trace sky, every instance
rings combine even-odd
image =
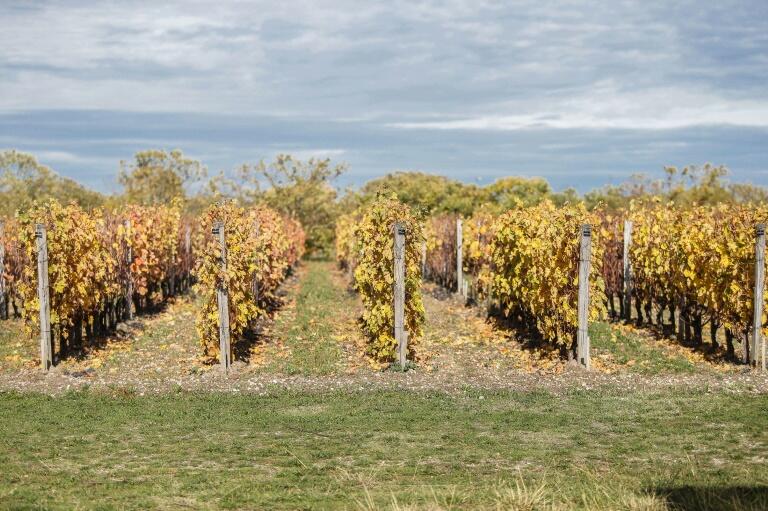
[[[328,157],[351,167],[339,184],[354,185],[395,170],[417,170],[484,184],[508,175],[543,176],[557,189],[573,187],[582,192],[604,184],[617,184],[638,172],[661,177],[663,165],[723,164],[731,168],[731,180],[768,185],[768,1],[518,1],[395,1],[149,2],[0,1],[0,148],[29,151],[61,174],[104,192],[116,191],[119,162],[146,148],[180,149],[215,172],[289,153],[301,158]]]

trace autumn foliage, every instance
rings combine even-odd
[[[455,289],[457,285],[457,252],[456,241],[458,215],[448,214],[431,217],[426,223],[425,231],[426,245],[425,277],[449,289]]]
[[[704,324],[709,323],[713,343],[717,345],[716,331],[724,326],[729,354],[734,354],[733,339],[738,337],[744,338],[752,325],[755,253],[755,226],[768,220],[768,209],[764,207],[723,205],[711,207],[702,206],[683,209],[672,205],[650,201],[631,205],[630,216],[633,222],[632,245],[629,253],[633,275],[633,296],[638,322],[662,324],[664,309],[668,310],[672,320],[678,315],[684,320],[682,334],[683,340],[701,343]],[[657,312],[655,319],[651,311],[655,308]],[[765,315],[761,323],[766,324]]]
[[[200,219],[200,230],[203,238],[199,258],[194,272],[197,279],[197,292],[202,296],[202,304],[198,312],[196,323],[204,356],[214,360],[219,354],[219,323],[217,297],[217,288],[221,287],[227,290],[229,298],[229,311],[230,335],[234,344],[242,341],[245,333],[255,320],[264,315],[276,301],[275,291],[286,276],[290,268],[296,264],[303,254],[305,237],[301,224],[264,206],[248,209],[242,208],[231,202],[222,202],[209,207]],[[222,269],[220,241],[211,233],[215,222],[222,222],[226,241],[226,269]]]
[[[567,348],[574,342],[578,324],[578,277],[580,230],[583,224],[596,224],[595,214],[588,212],[583,205],[566,205],[559,208],[547,201],[533,207],[512,209],[498,218],[490,245],[490,258],[492,265],[490,276],[492,292],[508,315],[513,315],[536,328],[545,340]],[[599,270],[592,267],[589,282],[591,296],[599,297],[603,295],[604,285]],[[592,261],[601,261],[603,246],[598,232],[593,231]],[[590,321],[598,320],[602,308],[602,300],[592,299],[588,312]]]
[[[420,289],[421,283],[421,248],[423,237],[421,222],[409,207],[392,196],[382,195],[360,211],[341,218],[337,226],[337,256],[343,266],[354,268],[353,286],[359,293],[364,306],[363,323],[368,339],[368,353],[377,360],[394,361],[397,351],[397,345],[394,335],[394,246],[393,227],[396,222],[404,223],[406,230],[405,257],[405,327],[409,334],[409,359],[414,360],[418,338],[421,334],[425,315]]]
[[[35,336],[39,330],[39,307],[35,224],[45,225],[47,238],[50,309],[52,330],[64,353],[70,345],[82,343],[84,331],[88,338],[110,330],[127,315],[129,302],[140,310],[162,302],[175,292],[174,277],[179,274],[176,267],[179,249],[177,239],[181,223],[179,203],[150,207],[135,206],[113,212],[98,209],[86,211],[76,204],[62,205],[54,200],[37,203],[18,215],[18,223],[11,223],[6,242],[12,255],[7,273],[16,297],[21,304],[28,332]],[[128,297],[129,283],[133,285],[133,294]],[[128,261],[129,248],[135,257]]]

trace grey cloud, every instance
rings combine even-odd
[[[548,176],[558,185],[578,184],[582,189],[639,170],[653,171],[670,162],[680,165],[708,160],[730,164],[739,177],[764,179],[768,117],[768,6],[764,0],[709,2],[561,2],[397,1],[392,3],[311,0],[276,2],[45,2],[0,3],[0,115],[0,143],[60,154],[56,166],[104,190],[114,186],[114,169],[95,166],[106,158],[123,158],[148,145],[178,145],[216,167],[228,168],[240,161],[268,156],[278,149],[339,151],[353,166],[350,182],[397,168],[416,168],[468,179],[492,179],[506,173],[530,173]]]

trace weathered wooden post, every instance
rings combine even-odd
[[[686,318],[685,310],[686,306],[685,298],[679,298],[677,303],[678,311],[677,332],[676,337],[677,341],[681,343],[685,342],[685,332],[687,327],[685,318]]]
[[[408,348],[407,343],[407,334],[405,330],[405,245],[406,228],[405,224],[398,222],[394,224],[394,334],[398,347],[398,358],[401,368],[405,368],[407,361]]]
[[[191,256],[191,226],[187,225],[185,231],[185,263],[186,265],[184,279],[184,290],[188,291],[191,285],[191,265],[192,261]]]
[[[124,223],[127,243],[126,252],[127,278],[126,294],[125,295],[127,320],[134,320],[133,300],[134,290],[133,278],[131,269],[133,261],[132,247],[131,224],[130,219],[126,219]]]
[[[421,271],[422,279],[426,279],[427,269],[427,244],[426,240],[423,240],[421,246]]]
[[[762,335],[762,325],[763,303],[764,296],[763,291],[764,287],[765,273],[764,269],[765,263],[765,224],[758,224],[756,228],[755,251],[755,267],[754,271],[755,279],[753,311],[753,325],[751,353],[752,357],[752,362],[756,367],[761,358],[761,366],[764,371],[766,367],[765,350]]]
[[[220,348],[220,363],[223,371],[227,373],[231,365],[230,334],[229,316],[228,293],[226,282],[222,280],[218,283],[217,292],[217,296],[219,320]],[[221,252],[221,267],[222,275],[226,275],[227,261],[225,230],[223,222],[216,221],[211,232],[218,238]]]
[[[464,295],[463,276],[463,243],[462,222],[462,218],[457,218],[456,225],[456,249],[457,269],[456,267],[457,275],[457,293],[463,296]]]
[[[625,220],[624,224],[623,247],[623,295],[624,305],[623,307],[626,321],[631,321],[631,303],[632,281],[632,269],[629,255],[630,251],[633,225],[631,220]]]
[[[35,232],[38,266],[38,297],[39,301],[41,364],[42,369],[47,372],[53,364],[51,338],[50,309],[47,237],[45,226],[42,224],[36,224],[35,228]]]
[[[4,222],[0,220],[0,319],[8,319],[6,313],[7,309],[6,298],[6,288],[4,274],[5,266],[4,268],[5,250],[5,226]]]
[[[260,289],[259,284],[258,277],[255,277],[252,286],[252,290],[254,298],[257,303],[259,302],[259,295]],[[254,236],[258,239],[260,232],[260,225],[257,219],[254,223]]]
[[[589,284],[591,249],[591,226],[588,224],[583,224],[581,230],[581,234],[579,258],[578,295],[578,319],[577,342],[577,357],[578,363],[588,370],[591,368],[590,355],[590,341],[588,333],[589,293]]]

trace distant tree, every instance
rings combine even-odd
[[[476,207],[487,201],[487,196],[481,188],[473,184],[467,184],[441,176],[417,172],[395,172],[367,182],[359,191],[359,201],[366,202],[371,200],[379,194],[396,194],[399,200],[413,207],[432,213],[459,213],[463,215],[471,215]]]
[[[581,198],[578,193],[574,188],[566,188],[565,190],[551,194],[550,199],[554,204],[559,206],[568,203],[576,203],[581,201]]]
[[[207,176],[207,169],[198,161],[184,157],[182,151],[178,150],[167,152],[163,150],[147,150],[136,153],[132,163],[120,162],[119,182],[124,188],[124,198],[126,202],[147,205],[165,204],[176,198],[186,198],[190,187]]]
[[[655,180],[641,174],[634,175],[627,181],[618,186],[610,185],[599,188],[586,193],[583,197],[589,208],[600,203],[609,209],[627,208],[631,199],[654,197],[683,206],[702,205],[711,205],[721,203],[756,203],[768,201],[768,190],[762,187],[748,184],[731,184],[725,179],[729,172],[725,166],[715,166],[708,163],[701,166],[690,165],[681,169],[671,166],[664,167],[664,178]]]
[[[660,196],[664,194],[664,182],[661,180],[654,180],[643,174],[636,173],[630,176],[630,178],[618,186],[614,185],[606,185],[589,191],[584,194],[583,199],[588,208],[592,209],[600,205],[605,208],[612,211],[628,208],[631,200],[637,198],[655,196]]]
[[[747,183],[735,183],[728,185],[729,192],[735,201],[739,203],[764,204],[768,203],[768,190],[767,188]]]
[[[64,203],[74,202],[87,209],[103,204],[104,197],[100,194],[84,187],[73,180],[61,176],[46,166],[39,163],[33,155],[14,150],[0,151],[0,216],[12,216],[17,210],[26,208],[35,200],[42,201],[49,198],[54,198]]]
[[[333,244],[335,221],[339,213],[336,190],[331,183],[347,169],[347,164],[332,164],[330,159],[311,159],[307,161],[301,161],[289,155],[281,154],[272,162],[268,164],[262,161],[255,165],[243,165],[238,169],[236,178],[232,180],[221,179],[215,187],[220,193],[234,196],[246,205],[258,202],[264,202],[275,209],[300,221],[307,235],[306,247],[309,253],[327,252]]]
[[[628,200],[620,186],[611,185],[607,185],[596,189],[591,190],[583,195],[583,199],[589,210],[594,208],[600,204],[608,210],[616,210],[624,208],[628,205]]]
[[[734,201],[734,197],[727,188],[727,184],[723,179],[729,172],[725,166],[714,166],[708,163],[701,167],[693,165],[687,166],[680,170],[673,166],[665,167],[666,178],[665,185],[665,197],[669,200],[682,205],[701,205],[714,204]]]
[[[536,177],[530,178],[515,176],[498,179],[492,184],[487,186],[483,189],[488,195],[488,200],[497,204],[502,210],[514,207],[518,202],[526,206],[532,206],[537,204],[552,194],[552,190],[549,184],[545,179]]]

